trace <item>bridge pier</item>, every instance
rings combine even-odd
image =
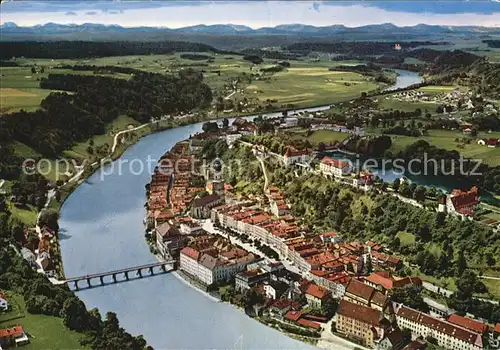
[[[142,275],[142,270],[140,269],[137,270],[137,274],[139,277],[140,278],[144,277]]]
[[[78,281],[79,280],[75,280],[74,282],[74,286],[75,290],[79,290]]]
[[[88,288],[92,288],[91,280],[92,279],[88,278],[87,279]]]
[[[162,271],[165,272],[166,272],[166,268],[164,264],[162,264],[161,267]]]
[[[125,270],[124,275],[126,279],[126,280],[130,280],[129,279],[128,271],[126,271]]]
[[[104,285],[104,276],[100,276],[99,278],[100,278],[101,285]]]
[[[149,273],[152,275],[154,275],[153,267],[149,267]]]
[[[116,274],[114,273],[113,272],[112,277],[115,284],[117,282],[116,278]]]

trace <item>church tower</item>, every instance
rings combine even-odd
[[[213,172],[212,189],[213,193],[217,195],[224,195],[224,180],[222,170],[222,163],[220,159],[216,158],[213,163]]]

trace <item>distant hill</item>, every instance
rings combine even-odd
[[[80,25],[72,24],[62,24],[50,23],[28,27],[21,27],[12,22],[6,22],[0,28],[5,41],[5,36],[20,35],[45,35],[70,33],[183,33],[228,34],[263,35],[289,35],[328,36],[334,34],[344,34],[367,33],[374,35],[382,33],[401,34],[433,34],[466,33],[500,35],[500,28],[491,28],[476,26],[444,26],[420,24],[415,26],[399,27],[389,23],[376,25],[369,25],[351,28],[340,25],[325,26],[321,27],[301,24],[290,24],[254,29],[246,26],[229,24],[203,25],[198,25],[174,29],[165,27],[122,27],[118,25],[107,25],[91,23],[85,23]]]

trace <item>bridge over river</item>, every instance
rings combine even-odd
[[[148,276],[152,276],[156,274],[162,274],[174,271],[176,262],[175,260],[168,260],[170,261],[165,261],[130,267],[126,268],[99,273],[92,274],[69,278],[65,280],[66,285],[73,283],[74,288],[78,290],[80,289],[79,282],[83,281],[87,281],[87,288],[91,288],[97,286],[101,286],[112,283],[117,283],[121,281],[129,281],[130,279],[141,278]],[[92,285],[91,281],[94,279],[99,279],[99,285]],[[112,280],[106,282],[105,278],[111,276]],[[118,276],[122,276],[125,278],[118,281]],[[135,272],[135,277],[132,277],[130,274]],[[143,271],[146,271],[146,275],[143,275]]]

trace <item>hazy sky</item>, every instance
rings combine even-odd
[[[26,26],[51,22],[67,24],[72,23],[91,23],[116,24],[127,27],[138,26],[158,26],[174,28],[199,24],[233,24],[246,25],[254,28],[284,24],[299,23],[320,26],[340,24],[352,27],[370,24],[393,23],[399,26],[414,25],[421,23],[448,25],[478,25],[494,27],[500,27],[500,0],[468,1],[359,1],[344,2],[338,1],[211,1],[122,1],[118,0],[96,1],[11,1],[1,3],[0,23],[11,22]]]

